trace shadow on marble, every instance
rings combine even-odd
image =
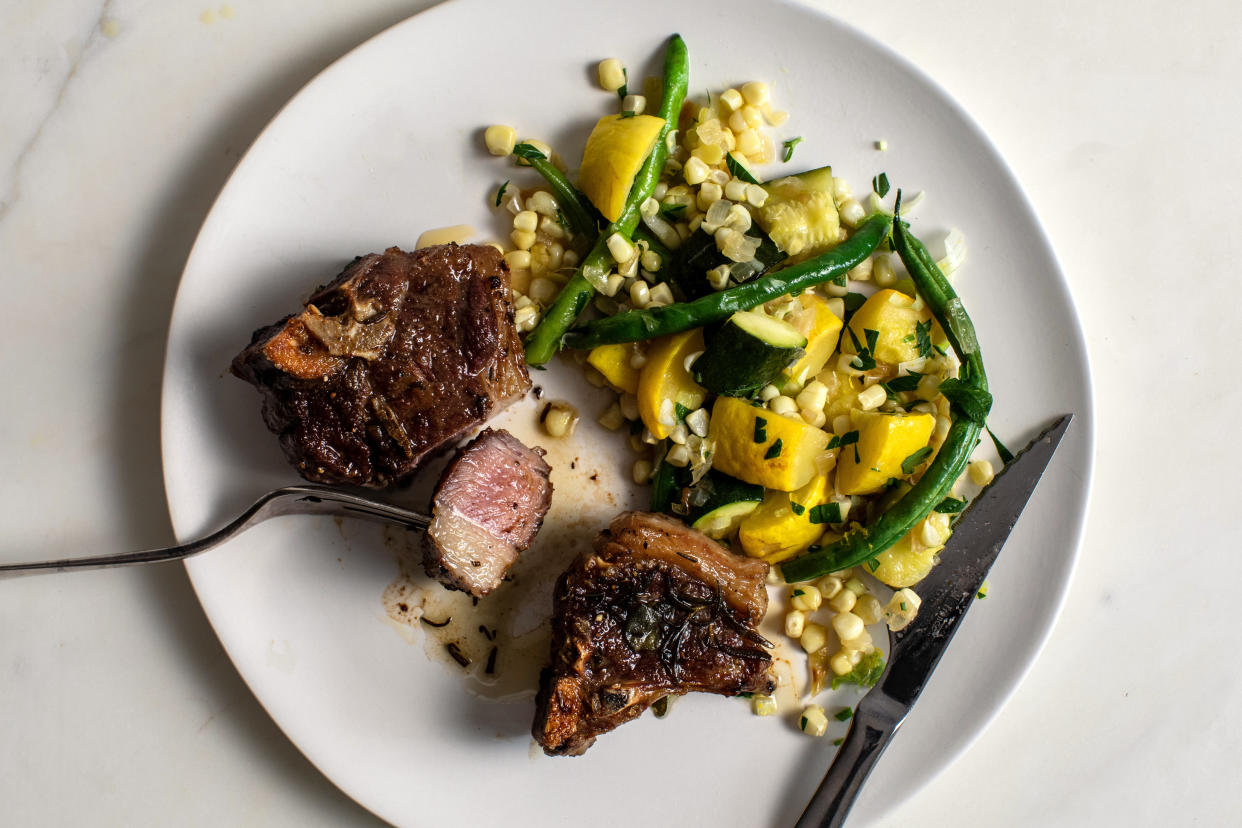
[[[202,221],[244,151],[288,99],[331,62],[366,39],[429,4],[417,3],[407,10],[374,15],[329,33],[273,77],[257,80],[253,90],[168,181],[149,214],[154,216],[128,287],[129,317],[121,320],[122,327],[142,333],[141,342],[125,350],[125,362],[115,366],[110,446],[117,480],[110,494],[125,526],[122,535],[134,546],[161,546],[174,541],[165,507],[159,439],[160,419],[156,389],[160,387],[169,319],[180,275]],[[182,669],[198,676],[215,716],[210,726],[232,729],[240,742],[249,743],[254,760],[264,762],[300,799],[312,801],[328,821],[343,824],[381,824],[333,787],[291,744],[258,704],[228,660],[198,604],[184,569],[174,565],[144,568],[136,574],[146,582],[163,629],[183,658]],[[253,400],[252,417],[258,417],[257,400]]]

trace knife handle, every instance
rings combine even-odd
[[[796,824],[796,828],[841,828],[863,784],[893,735],[901,720],[861,705],[862,709],[856,710],[851,727],[819,787]]]

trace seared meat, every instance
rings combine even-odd
[[[397,248],[357,258],[331,283],[315,292],[302,313],[255,332],[251,344],[233,360],[232,373],[256,386],[263,395],[262,414],[267,425],[278,437],[286,455],[302,476],[312,481],[381,487],[408,477],[429,453],[460,437],[531,388],[513,318],[508,272],[498,251],[490,247],[449,244],[406,253]]]
[[[532,733],[548,755],[580,755],[593,744],[595,737],[639,716],[651,703],[665,696],[697,691],[734,695],[745,692],[770,693],[774,688],[767,642],[755,631],[767,607],[766,579],[768,565],[758,560],[736,556],[703,534],[663,515],[625,512],[597,537],[594,553],[581,555],[558,582],[554,598],[551,665],[542,672]]]
[[[424,537],[424,565],[428,575],[448,586],[481,597],[496,588],[522,551],[530,546],[551,504],[552,486],[542,448],[530,449],[506,431],[487,429],[460,451],[441,476],[432,500],[432,521]]]

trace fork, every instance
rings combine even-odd
[[[0,565],[0,580],[34,574],[85,569],[97,569],[186,559],[219,545],[246,530],[270,518],[296,514],[310,514],[352,517],[424,531],[431,521],[427,516],[404,508],[314,484],[280,488],[264,494],[242,514],[224,527],[200,539],[177,546],[96,556]]]

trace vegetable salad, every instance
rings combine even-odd
[[[944,259],[935,261],[901,216],[901,195],[881,172],[864,199],[828,166],[802,168],[803,137],[778,134],[789,122],[766,83],[753,82],[687,100],[689,65],[685,42],[673,35],[666,45],[663,76],[636,82],[618,58],[599,62],[598,83],[617,98],[617,112],[600,118],[585,145],[575,178],[554,148],[502,124],[485,130],[487,148],[539,173],[541,186],[522,190],[507,181],[493,194],[494,205],[513,216],[506,261],[512,273],[517,321],[531,366],[541,367],[564,347],[595,385],[611,387],[617,397],[597,419],[610,429],[629,432],[635,483],[651,485],[651,510],[672,514],[738,552],[767,561],[790,583],[782,628],[808,655],[812,697],[827,685],[875,683],[884,667],[868,626],[901,629],[918,614],[917,583],[932,569],[965,502],[958,491],[991,405],[980,350],[969,317],[945,275],[960,265],[966,251],[960,234],[951,234]],[[810,704],[798,719],[802,730],[820,736],[828,730],[823,708]],[[980,460],[968,468],[973,483],[986,485],[992,467]],[[756,714],[776,713],[774,698],[752,699]]]

